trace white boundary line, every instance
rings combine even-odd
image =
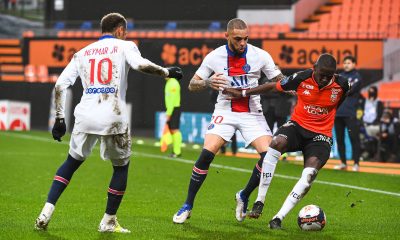
[[[394,192],[385,191],[377,189],[368,188],[350,185],[333,182],[316,180],[315,183],[339,187],[354,189],[364,191],[377,193],[394,196],[400,197],[400,193]],[[49,138],[46,138],[37,136],[33,136],[25,134],[14,134],[7,132],[0,132],[0,135],[25,139],[29,139],[34,140],[54,143],[63,144],[68,144],[68,142],[64,140],[64,141],[59,143]],[[163,159],[187,164],[194,164],[195,161],[186,159],[178,158],[172,158],[160,155],[144,153],[134,151],[133,154],[139,156]],[[226,169],[239,172],[250,173],[252,172],[252,170],[241,168],[217,164],[211,164],[213,168]],[[292,176],[277,174],[273,175],[280,178],[296,180],[300,178]]]

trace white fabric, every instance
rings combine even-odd
[[[109,135],[105,136],[83,133],[72,133],[71,137],[70,144],[69,154],[75,159],[83,161],[90,155],[98,140],[100,140],[100,155],[103,160],[111,160],[114,166],[124,166],[129,162],[129,158],[131,154],[131,138],[128,130],[123,134]]]
[[[260,201],[264,203],[267,192],[272,180],[277,163],[281,155],[281,153],[273,148],[269,147],[267,153],[263,159],[262,168],[259,185],[258,194],[256,201]]]
[[[374,121],[377,117],[377,110],[378,100],[370,101],[372,100],[367,99],[365,103],[364,111],[363,120],[365,123],[373,123]]]
[[[233,77],[240,79],[240,76],[228,76],[228,53],[225,45],[219,47],[208,54],[204,59],[196,74],[197,75],[204,80],[209,78],[214,73],[223,73],[226,79],[232,83],[239,82],[240,86],[235,85],[234,87],[243,89],[244,88],[252,88],[256,87],[261,76],[261,72],[264,72],[268,79],[271,79],[279,75],[281,72],[275,65],[270,54],[263,50],[250,44],[247,44],[246,62],[250,67],[250,71],[241,77],[246,76],[248,80],[246,84],[239,81],[234,81]],[[231,110],[231,101],[226,98],[227,96],[220,91],[217,100],[215,107],[216,110]],[[261,110],[260,97],[259,95],[251,95],[249,104],[251,112],[257,112]]]
[[[312,183],[316,176],[318,172],[318,170],[314,168],[308,167],[303,170],[301,178],[298,181],[294,187],[291,192],[287,197],[284,203],[279,211],[274,218],[277,217],[281,219],[282,220],[296,205],[299,201],[303,198],[310,188]]]
[[[270,130],[263,114],[255,113],[240,113],[228,111],[221,111],[217,110],[213,113],[211,121],[205,134],[214,134],[219,136],[226,141],[230,141],[234,133],[239,130],[243,137],[246,142],[246,146],[252,143],[253,141],[262,136],[272,136],[272,132]]]
[[[75,109],[75,125],[73,131],[75,133],[86,133],[102,135],[108,135],[124,133],[128,125],[128,119],[125,99],[127,87],[127,78],[130,67],[136,70],[140,70],[144,66],[152,65],[157,66],[148,60],[142,57],[135,43],[114,38],[105,38],[89,45],[75,53],[71,61],[61,74],[56,83],[56,118],[64,118],[65,94],[65,90],[70,86],[74,84],[78,75],[81,79],[83,88],[83,94],[80,102]]]

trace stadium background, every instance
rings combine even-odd
[[[243,18],[249,23],[250,33],[250,43],[268,51],[286,75],[312,66],[319,54],[330,51],[337,59],[340,68],[344,55],[355,55],[358,60],[358,68],[363,78],[363,86],[377,84],[380,89],[379,98],[384,101],[386,106],[396,110],[400,105],[400,90],[398,86],[400,77],[399,2],[394,0],[355,1],[345,0],[306,0],[294,1],[254,0],[243,2],[237,0],[231,1],[201,1],[188,3],[182,0],[174,0],[166,2],[146,1],[139,4],[135,1],[124,2],[107,0],[69,1],[58,0],[32,1],[17,1],[16,10],[7,10],[14,15],[40,13],[43,19],[39,25],[22,23],[12,31],[7,31],[7,18],[1,17],[3,31],[7,37],[0,41],[0,80],[1,99],[31,102],[31,129],[47,129],[49,125],[52,88],[57,77],[68,62],[73,53],[99,38],[99,19],[105,14],[111,11],[121,12],[128,20],[128,40],[136,41],[143,56],[161,65],[177,65],[183,68],[186,77],[182,80],[182,110],[186,112],[209,113],[213,111],[213,105],[210,99],[210,92],[189,93],[186,86],[205,55],[210,51],[225,42],[223,34],[227,20],[238,16]],[[138,135],[155,136],[157,127],[156,112],[164,111],[163,98],[164,80],[131,71],[129,75],[129,88],[126,101],[132,104],[132,125],[133,133]],[[72,88],[72,108],[79,102],[82,90],[79,80]],[[72,129],[73,117],[71,112],[70,128]],[[191,131],[190,127],[182,132]],[[352,154],[348,148],[348,155]]]

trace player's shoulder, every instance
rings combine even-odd
[[[342,88],[346,91],[349,90],[350,84],[349,86],[349,82],[347,78],[341,75],[337,74],[335,74],[335,82]]]
[[[308,69],[301,71],[295,73],[291,75],[293,79],[299,80],[300,81],[304,81],[310,78],[312,78],[313,73],[313,69],[309,68],[311,69]]]

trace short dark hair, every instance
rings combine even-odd
[[[123,26],[125,29],[127,26],[127,22],[124,16],[119,13],[109,13],[102,18],[101,21],[100,26],[101,24],[102,33],[111,33],[115,31],[119,26]]]
[[[344,58],[343,62],[347,60],[349,60],[353,63],[356,63],[356,58],[354,56],[350,55],[349,55],[345,57]]]
[[[315,64],[316,65],[320,67],[328,68],[332,69],[336,69],[337,65],[336,59],[330,54],[326,53],[323,54],[322,53]]]
[[[247,27],[247,25],[243,20],[238,18],[233,18],[235,19],[232,19],[228,22],[227,27],[227,31],[229,31],[235,29],[246,29]]]

